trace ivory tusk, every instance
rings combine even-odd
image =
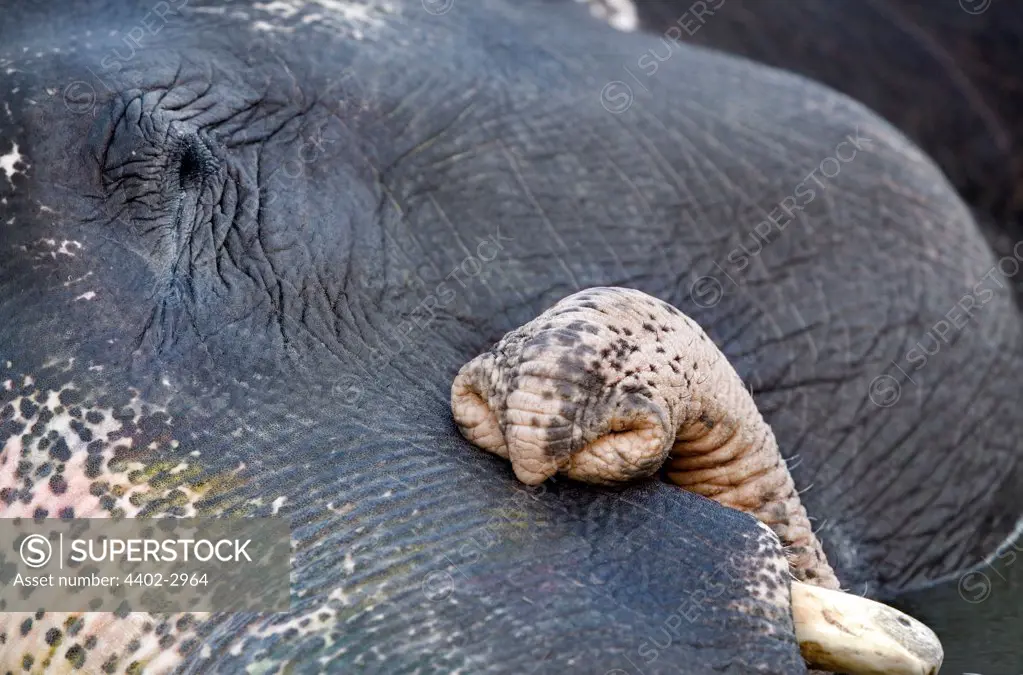
[[[932,630],[915,619],[887,605],[855,595],[793,581],[791,586],[792,608],[796,635],[802,655],[811,667],[854,675],[933,675],[938,673],[944,655],[940,642]]]

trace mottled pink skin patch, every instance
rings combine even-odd
[[[106,612],[84,613],[36,612],[38,613],[0,613],[0,636],[5,638],[0,645],[0,665],[6,672],[87,673],[168,673],[180,665],[184,657],[202,646],[196,630],[206,615],[184,613],[165,615],[131,613],[121,616]]]
[[[115,409],[98,405],[84,396],[71,380],[56,389],[42,389],[32,375],[15,371],[14,364],[0,363],[0,512],[0,518],[178,516],[195,515],[197,502],[208,493],[193,481],[198,476],[194,458],[179,452],[166,412],[133,396],[127,405]],[[130,613],[120,616],[113,613],[9,612],[0,614],[0,672],[40,672],[161,673],[174,671],[185,656],[201,646],[196,631],[207,615],[196,613],[161,615]]]

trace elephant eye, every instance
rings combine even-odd
[[[180,154],[178,161],[178,184],[181,189],[197,188],[203,180],[216,172],[218,167],[216,158],[208,146],[196,134],[191,134],[182,138]]]

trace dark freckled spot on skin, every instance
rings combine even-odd
[[[61,509],[58,513],[60,519],[65,520],[69,520],[74,518],[75,511],[73,507],[68,506]]]
[[[75,637],[81,630],[84,625],[84,620],[79,617],[69,617],[64,623],[68,636]]]
[[[38,610],[35,614],[34,616],[36,620],[41,620],[44,616],[46,611],[42,610]]]
[[[116,656],[112,656],[106,660],[101,667],[101,668],[104,673],[109,675],[115,673],[117,668],[117,660]]]
[[[633,332],[628,328],[624,328],[623,326],[622,331],[622,333],[627,336],[632,336]]]
[[[65,658],[71,663],[73,668],[77,669],[81,669],[85,662],[86,652],[81,646],[76,644],[66,651]]]
[[[132,653],[136,651],[140,648],[141,644],[138,639],[135,639],[128,643],[126,647],[128,653]]]
[[[30,618],[26,618],[20,626],[20,632],[23,637],[30,631],[34,621]]]
[[[82,401],[82,394],[80,391],[73,389],[65,389],[59,394],[59,399],[62,405],[67,406],[73,405]]]
[[[20,405],[20,411],[22,416],[27,419],[34,417],[39,407],[33,403],[28,399],[22,398]]]
[[[650,372],[652,372],[656,373],[657,371],[657,369],[655,365],[654,364],[650,364],[649,367]]]
[[[87,443],[93,440],[92,432],[83,424],[77,420],[71,420],[70,427],[82,441]]]
[[[46,633],[44,638],[47,644],[51,646],[58,646],[63,638],[62,632],[56,628],[51,628]]]
[[[22,658],[22,669],[25,671],[30,671],[34,662],[34,657],[29,654],[24,654]]]
[[[65,493],[68,487],[66,480],[60,474],[54,474],[49,480],[49,489],[56,495],[61,495]]]
[[[625,394],[635,394],[644,397],[650,397],[650,391],[646,388],[637,384],[630,384],[622,387],[622,392]]]
[[[84,645],[87,649],[91,650],[95,648],[98,641],[96,636],[91,635],[85,639]]]
[[[86,457],[85,471],[87,478],[98,478],[102,473],[102,463],[103,459],[101,455],[90,455]]]
[[[609,326],[608,328],[610,332],[611,332],[617,335],[621,333],[621,332],[617,327],[613,326]]]
[[[70,460],[71,456],[71,451],[67,444],[63,438],[59,438],[52,446],[49,451],[49,454],[52,459],[62,462],[66,462]]]
[[[656,332],[656,328],[651,324],[649,323],[645,323],[641,325],[643,329],[649,332]]]
[[[562,345],[565,346],[570,346],[574,344],[578,341],[578,337],[576,335],[568,333],[558,333],[555,339]]]

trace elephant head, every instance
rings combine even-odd
[[[984,556],[1012,527],[993,507],[1012,466],[1019,429],[1011,394],[1019,381],[1019,316],[969,213],[933,163],[891,126],[857,103],[802,78],[702,49],[686,48],[640,87],[623,88],[623,69],[656,43],[649,35],[615,33],[573,2],[376,2],[83,1],[69,4],[23,3],[5,10],[0,37],[0,511],[7,517],[287,517],[292,527],[291,610],[276,614],[2,614],[0,652],[5,667],[122,671],[461,672],[805,672],[792,616],[788,560],[781,542],[752,517],[655,478],[597,487],[558,477],[523,488],[514,476],[540,477],[472,448],[452,418],[449,393],[460,367],[561,300],[584,288],[627,285],[682,311],[717,345],[771,428],[820,544],[842,587],[871,594],[940,577]],[[939,348],[913,351],[969,292],[974,302]],[[639,420],[637,400],[620,398],[617,408]]]

